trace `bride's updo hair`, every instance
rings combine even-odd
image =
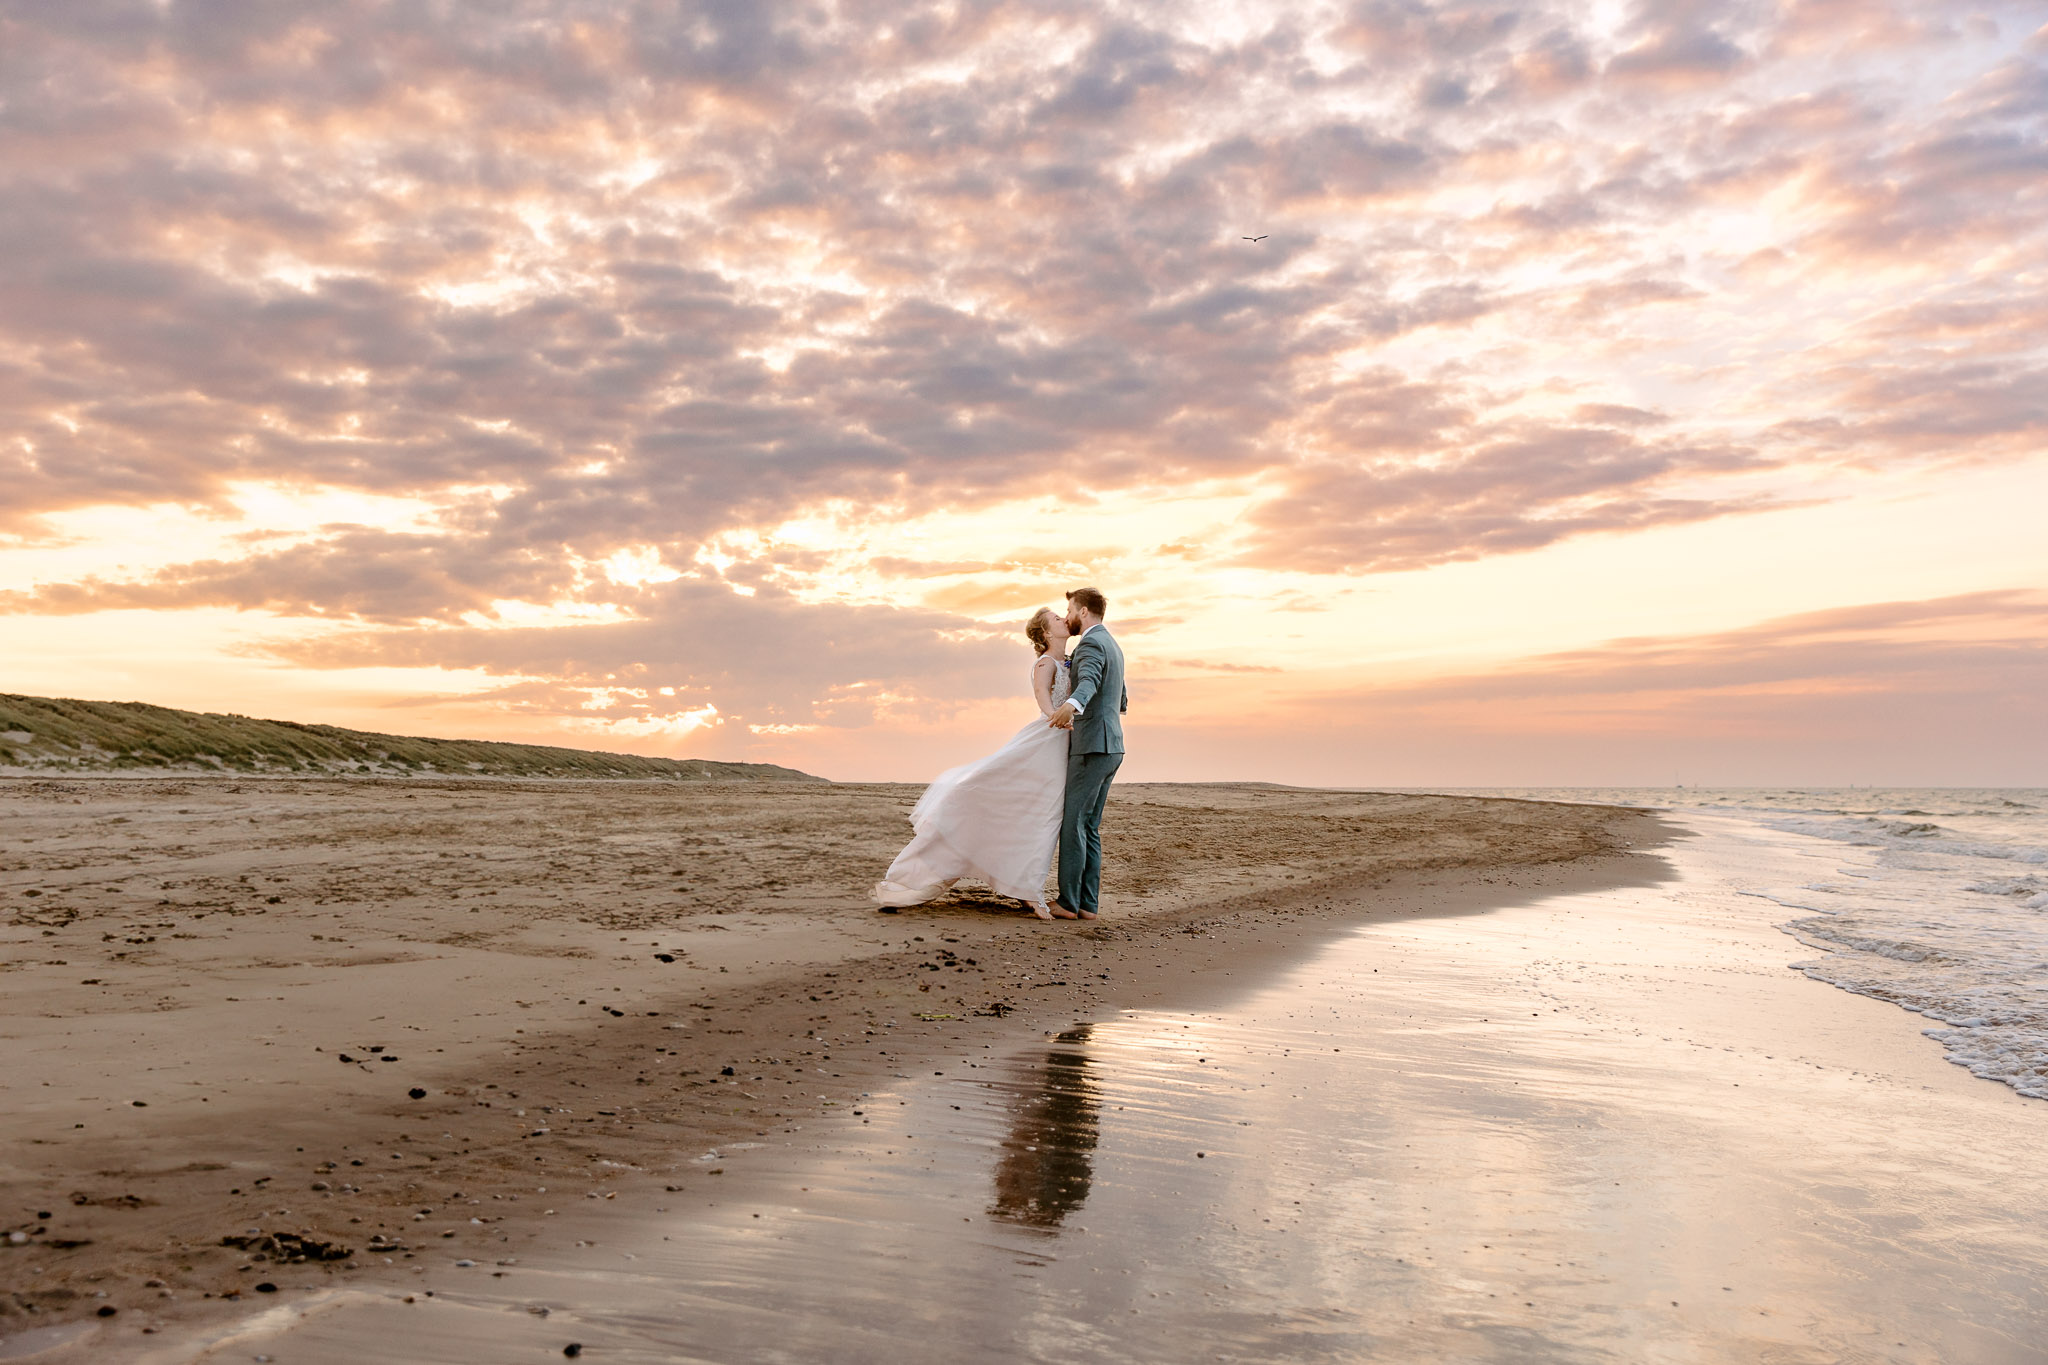
[[[1030,618],[1025,627],[1025,633],[1039,656],[1043,656],[1049,651],[1048,624],[1055,614],[1052,608],[1042,607]]]

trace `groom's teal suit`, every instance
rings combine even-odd
[[[1059,896],[1069,910],[1097,912],[1101,859],[1100,824],[1110,783],[1124,756],[1121,717],[1128,707],[1122,650],[1103,625],[1089,629],[1075,648],[1071,663],[1072,687],[1069,699],[1079,713],[1073,718],[1059,847]]]

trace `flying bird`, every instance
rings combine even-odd
[[[1245,236],[1241,239],[1252,242],[1256,242],[1264,240],[1269,234],[1263,234],[1256,237]]]

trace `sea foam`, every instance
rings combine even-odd
[[[1753,794],[1751,801],[1713,804],[1778,830],[1847,845],[1841,879],[1791,889],[1759,888],[1758,893],[1801,913],[1781,927],[1821,955],[1792,964],[1813,979],[1892,1003],[1944,1026],[1923,1031],[1946,1049],[1949,1060],[2031,1097],[2048,1099],[2048,914],[2048,877],[2014,867],[2048,863],[2048,817],[2042,792],[1920,790]]]
[[[1709,812],[1742,818],[1773,830],[1841,846],[1834,876],[1798,885],[1745,888],[1793,913],[1780,927],[1817,954],[1791,964],[1813,979],[1897,1005],[1942,1026],[1923,1030],[1946,1049],[1949,1060],[2034,1098],[2048,1099],[2048,869],[2048,834],[2048,791],[2033,789],[1674,789],[1531,789],[1496,794]]]

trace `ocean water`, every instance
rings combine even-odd
[[[2030,1097],[2048,1099],[2048,789],[1824,788],[1692,789],[1499,789],[1470,793],[1711,812],[1840,846],[1837,874],[1797,885],[1759,885],[1745,889],[1785,907],[1791,916],[1780,927],[1818,954],[1791,964],[1816,980],[1889,1002],[1943,1025],[1924,1031],[1948,1050],[1948,1060]]]

